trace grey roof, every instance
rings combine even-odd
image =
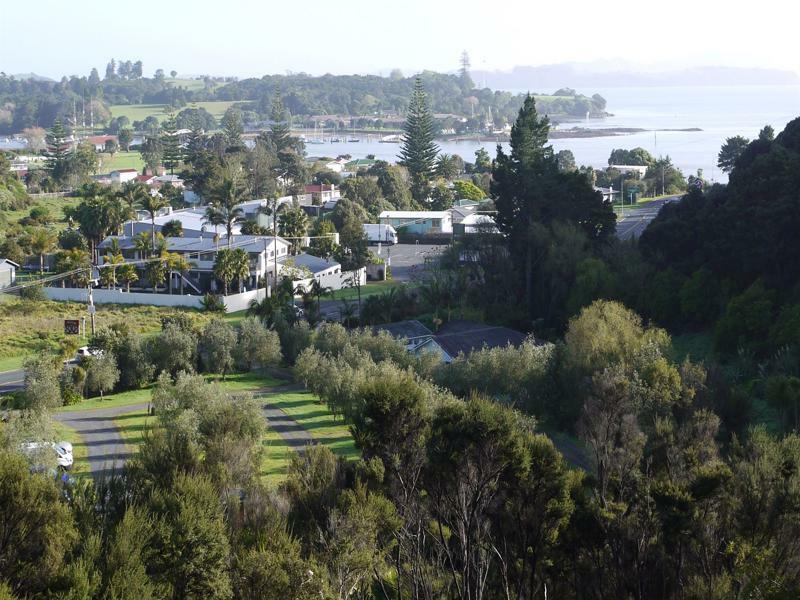
[[[407,320],[397,322],[384,324],[373,327],[373,331],[377,332],[384,331],[388,332],[391,336],[397,339],[405,339],[411,341],[421,338],[433,336],[432,332],[424,325],[417,320]]]
[[[308,268],[313,274],[323,272],[334,267],[341,266],[338,262],[328,259],[318,257],[305,253],[301,253],[294,256],[284,256],[278,258],[278,262],[282,264],[288,261],[294,262],[295,266]]]
[[[9,259],[4,258],[0,258],[0,266],[5,265],[10,265],[14,267],[15,268],[20,268],[20,265]]]
[[[468,354],[476,350],[480,350],[485,347],[489,348],[504,347],[509,345],[520,346],[527,336],[523,333],[504,327],[488,325],[469,321],[455,320],[444,324],[434,336],[434,340],[451,356],[455,357],[460,353]]]
[[[215,242],[212,235],[205,237],[164,237],[168,250],[172,252],[204,252],[227,249],[227,237]],[[270,247],[273,240],[272,236],[234,235],[231,239],[232,248],[241,248],[248,252],[260,252],[264,250],[265,244]],[[135,249],[135,239],[128,236],[108,236],[97,248],[104,249],[109,247],[113,239],[118,239],[120,249],[125,250]],[[278,241],[289,246],[287,241],[278,236]]]

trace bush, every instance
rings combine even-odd
[[[27,286],[20,289],[20,297],[25,300],[30,301],[43,301],[47,299],[43,290],[43,286],[39,285],[30,285],[32,286]]]
[[[735,297],[729,302],[725,313],[716,325],[714,341],[715,349],[723,355],[733,356],[741,349],[752,352],[759,356],[763,356],[769,347],[768,336],[773,319],[774,293],[766,289],[760,280],[754,283],[741,294]]]
[[[201,301],[202,308],[207,312],[220,313],[224,313],[226,309],[223,299],[219,296],[207,292]]]

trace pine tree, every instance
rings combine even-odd
[[[459,77],[462,91],[468,92],[474,88],[474,84],[470,74],[470,65],[471,67],[469,56],[465,49],[462,53],[460,61]]]
[[[271,120],[269,139],[278,153],[287,150],[291,145],[289,117],[280,92],[276,92],[272,105],[270,118]]]
[[[177,131],[177,125],[174,115],[171,113],[167,120],[163,123],[162,127],[161,144],[163,149],[162,154],[162,158],[164,166],[169,169],[172,174],[174,170],[183,159],[183,151],[180,144],[180,140]]]
[[[428,106],[427,97],[422,85],[421,79],[417,77],[407,112],[400,154],[401,164],[407,167],[411,176],[411,190],[414,200],[421,202],[427,199],[430,189],[430,181],[435,171],[435,161],[439,149],[434,142],[434,129],[433,118]]]
[[[68,174],[69,166],[69,154],[70,152],[69,133],[64,127],[60,119],[56,119],[52,128],[46,137],[47,147],[47,169],[53,181],[61,183],[65,180]]]

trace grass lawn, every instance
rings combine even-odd
[[[43,197],[34,199],[31,205],[24,209],[18,210],[14,210],[2,211],[2,219],[0,223],[4,222],[10,224],[16,223],[20,219],[29,215],[31,208],[38,207],[46,208],[55,222],[50,227],[57,229],[64,229],[68,226],[64,219],[63,209],[66,207],[75,207],[81,200],[81,198],[61,197]]]
[[[21,369],[26,356],[25,354],[20,354],[15,356],[7,357],[0,359],[0,372],[11,371]]]
[[[319,402],[315,396],[309,392],[292,392],[264,398],[271,404],[279,408],[293,418],[315,438],[328,447],[338,456],[348,459],[356,459],[359,455],[348,426],[342,418],[335,418],[329,408],[323,403]]]
[[[18,368],[24,355],[39,351],[57,351],[67,337],[82,346],[85,342],[80,336],[66,336],[63,331],[63,322],[65,318],[79,319],[86,314],[86,305],[81,303],[45,301],[24,301],[17,297],[3,296],[0,302],[0,360],[4,370]],[[96,327],[106,327],[116,323],[126,323],[134,332],[147,333],[160,330],[162,317],[179,312],[188,312],[196,316],[200,323],[204,323],[210,317],[198,310],[138,305],[98,305],[96,316]]]
[[[201,79],[195,79],[173,78],[169,77],[164,80],[166,84],[171,84],[175,87],[181,87],[191,91],[201,90],[205,88],[205,82]],[[217,87],[217,83],[212,83],[212,88]]]
[[[59,407],[56,412],[66,412],[81,411],[105,408],[110,408],[148,402],[151,397],[151,386],[142,389],[123,392],[112,394],[106,394],[102,400],[99,397],[87,399],[77,404]]]
[[[161,104],[137,104],[133,105],[114,105],[110,107],[113,118],[125,116],[133,123],[135,121],[142,121],[149,116],[155,116],[161,122],[167,118],[167,105]],[[212,101],[208,102],[194,102],[190,103],[175,112],[177,113],[186,108],[203,108],[209,112],[215,119],[219,120],[228,108],[240,101]]]
[[[100,155],[100,165],[97,172],[104,173],[109,173],[115,170],[133,168],[141,172],[144,167],[144,162],[139,151],[128,151],[130,152],[119,151],[113,155],[104,153]]]
[[[368,283],[361,288],[361,296],[362,300],[369,296],[383,293],[393,288],[403,286],[409,286],[412,284],[394,280],[389,280],[385,281]],[[323,298],[323,300],[358,300],[358,292],[356,288],[344,288],[337,290],[330,296]]]
[[[69,474],[75,477],[81,477],[89,474],[88,467],[88,450],[86,445],[76,431],[72,428],[64,424],[55,421],[53,422],[57,441],[69,441],[73,446],[73,466]]]

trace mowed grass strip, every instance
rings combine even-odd
[[[290,392],[264,397],[265,402],[280,409],[294,420],[311,434],[313,438],[332,450],[336,455],[352,461],[360,456],[356,447],[348,426],[342,418],[335,418],[328,406],[321,402],[311,392]]]

